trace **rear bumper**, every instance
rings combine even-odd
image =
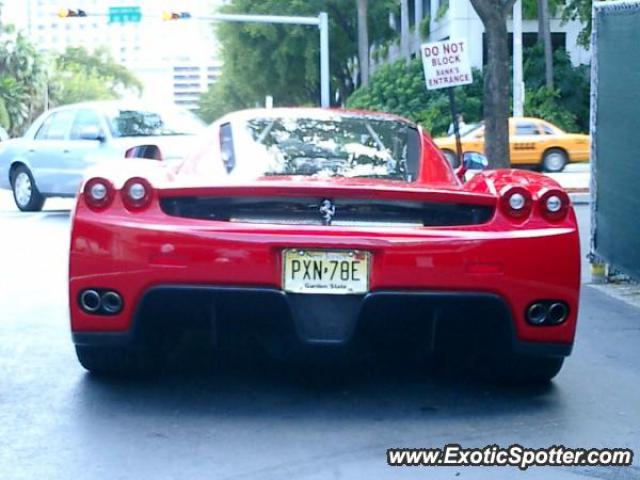
[[[263,291],[260,299],[248,301],[238,298],[235,303],[248,304],[254,312],[273,305],[283,318],[307,317],[309,325],[331,326],[329,309],[348,312],[348,320],[342,320],[342,327],[356,330],[383,299],[389,304],[400,305],[409,302],[426,311],[425,318],[433,318],[438,305],[470,305],[465,325],[473,325],[478,315],[474,314],[472,298],[498,298],[506,315],[515,345],[557,345],[560,352],[568,352],[575,336],[580,282],[579,239],[573,213],[560,224],[550,226],[534,217],[526,224],[516,227],[494,220],[487,224],[463,228],[398,228],[382,231],[336,227],[288,227],[211,222],[168,217],[159,211],[122,215],[90,212],[80,204],[75,213],[71,242],[69,295],[72,332],[76,341],[120,342],[133,335],[141,309],[157,292],[186,290],[196,295],[220,297],[223,292],[238,291],[240,296]],[[287,248],[316,249],[356,249],[371,252],[369,294],[360,298],[314,295],[293,295],[282,292],[282,251]],[[77,300],[82,291],[90,288],[114,289],[124,297],[124,307],[118,315],[104,316],[87,314],[78,307]],[[551,327],[536,327],[525,322],[525,311],[532,302],[542,299],[559,299],[569,306],[569,317],[563,324]],[[379,309],[386,312],[387,329],[393,330],[398,317],[393,309]],[[351,336],[335,337],[325,335],[317,340],[346,342]],[[305,341],[314,340],[313,335],[299,335]],[[300,334],[301,324],[294,325],[293,331]],[[392,300],[399,295],[403,301]],[[207,299],[193,303],[208,303]]]
[[[499,347],[518,353],[542,356],[568,356],[573,348],[571,343],[526,342],[517,337],[509,307],[502,297],[491,294],[464,292],[379,291],[361,295],[310,295],[288,294],[278,289],[219,287],[192,285],[165,285],[149,289],[136,309],[130,328],[124,332],[74,332],[73,339],[75,344],[96,347],[133,345],[145,337],[145,329],[156,329],[163,320],[174,321],[186,313],[189,318],[207,311],[205,323],[211,322],[218,336],[227,334],[229,329],[240,328],[246,333],[266,338],[275,336],[304,345],[349,346],[361,340],[371,333],[388,338],[409,338],[424,349],[434,350],[441,339],[456,342],[486,343],[489,348]],[[164,312],[172,318],[160,320]],[[181,312],[173,310],[176,306]]]

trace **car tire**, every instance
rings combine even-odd
[[[543,171],[553,173],[561,172],[564,168],[568,162],[568,158],[566,153],[562,149],[553,148],[545,151],[542,161],[542,167]]]
[[[87,370],[93,374],[105,376],[143,376],[148,375],[156,371],[158,363],[150,351],[138,348],[122,347],[97,347],[76,345],[75,349],[79,363]]]
[[[38,190],[32,175],[28,168],[24,165],[20,165],[15,168],[11,175],[11,183],[15,204],[22,212],[34,212],[41,211],[44,205],[46,199],[42,196]]]
[[[527,385],[545,384],[550,382],[560,371],[564,361],[564,357],[548,357],[516,354],[512,354],[500,359],[498,364],[494,365],[492,369],[494,378],[499,382],[504,384]]]
[[[460,161],[456,153],[448,149],[443,149],[442,152],[445,158],[453,168],[458,168],[460,165]]]

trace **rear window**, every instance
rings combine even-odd
[[[277,117],[253,118],[236,124],[233,139],[235,168],[229,174],[255,177],[274,176],[291,176],[377,178],[411,182],[417,178],[419,151],[419,134],[416,128],[407,123],[372,116],[354,115],[329,115],[318,117]]]

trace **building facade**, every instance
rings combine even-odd
[[[211,23],[196,18],[173,21],[162,21],[162,13],[166,11],[188,12],[194,17],[202,17],[212,14],[225,0],[83,0],[80,7],[88,14],[86,18],[61,18],[57,15],[61,7],[77,8],[79,2],[71,2],[67,5],[65,0],[4,0],[3,21],[14,25],[27,34],[36,47],[43,51],[62,52],[68,47],[82,46],[90,50],[100,47],[107,47],[115,61],[127,67],[141,79],[145,88],[143,96],[152,102],[173,102],[195,110],[200,95],[219,77],[221,69],[218,45]],[[134,6],[141,8],[142,18],[139,23],[109,23],[107,15],[109,7]]]
[[[416,54],[421,43],[460,38],[468,39],[471,66],[479,69],[483,67],[487,53],[484,38],[484,26],[469,0],[408,0],[408,24],[411,30],[406,36],[408,52],[402,52],[402,42],[392,46],[389,50],[388,62],[400,58],[405,54]],[[590,52],[578,43],[578,37],[584,26],[578,21],[563,22],[561,18],[553,18],[550,23],[553,47],[567,50],[573,65],[588,64],[590,61]],[[523,47],[534,45],[537,40],[538,24],[537,20],[523,20]],[[398,18],[390,18],[396,30],[401,31],[402,20]],[[513,32],[513,22],[509,19],[507,23],[508,31]]]

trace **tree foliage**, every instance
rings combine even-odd
[[[583,28],[578,38],[579,44],[587,48],[589,47],[592,25],[592,12],[593,0],[549,0],[549,9],[551,14],[555,16],[559,15],[564,21],[577,20],[583,24]],[[536,0],[523,0],[523,17],[531,19],[536,18],[537,14],[537,9]]]
[[[425,86],[422,65],[419,60],[412,60],[408,65],[403,61],[383,66],[372,76],[368,87],[357,89],[347,101],[349,107],[394,113],[409,118],[422,125],[435,136],[446,133],[451,120],[449,101],[445,92],[441,90],[428,91]],[[527,115],[543,118],[568,131],[589,131],[589,70],[587,66],[573,67],[566,51],[555,51],[554,90],[548,90],[545,86],[544,59],[541,45],[538,45],[524,51],[524,76],[527,88],[525,110]],[[474,84],[455,89],[456,102],[467,123],[482,121],[483,115],[483,82],[482,71],[473,71]]]
[[[126,93],[138,95],[142,92],[142,83],[125,67],[115,62],[106,48],[99,48],[91,53],[82,47],[72,47],[53,59],[54,71],[50,81],[50,102],[54,105],[62,105],[84,101],[101,100],[117,98]]]
[[[508,47],[508,35],[506,21],[511,12],[515,0],[470,0],[475,11],[481,19],[484,26],[487,49],[489,53],[484,71],[484,111],[485,133],[485,153],[491,167],[510,167],[509,131],[508,126],[509,106],[509,73],[510,57]]]
[[[435,136],[446,133],[451,122],[450,106],[448,96],[444,90],[426,90],[421,60],[413,59],[408,64],[403,60],[380,67],[371,78],[369,87],[357,89],[347,102],[348,108],[354,108],[393,113],[409,118],[423,126]],[[456,103],[467,123],[482,121],[482,87],[483,83],[482,72],[475,70],[474,75],[474,84],[455,90]]]
[[[42,104],[42,92],[45,76],[44,63],[42,58],[24,35],[16,34],[10,29],[6,29],[4,37],[0,45],[0,97],[6,114],[4,119],[6,128],[14,135],[19,133],[38,112]]]
[[[218,115],[239,107],[251,107],[264,102],[265,96],[272,95],[277,105],[293,105],[316,104],[320,95],[319,46],[319,36],[317,28],[304,26],[240,23],[218,23],[215,28],[221,44],[224,63],[221,86],[212,87],[211,92],[203,97],[200,108],[204,116]],[[356,87],[357,71],[357,17],[356,2],[344,0],[233,0],[221,9],[225,13],[242,13],[286,15],[316,16],[322,11],[329,13],[330,45],[330,64],[333,101],[338,104],[344,101]],[[396,0],[378,0],[369,3],[368,14],[369,40],[373,42],[386,40],[395,34],[387,22],[389,12],[397,9]]]
[[[588,66],[573,67],[568,53],[564,50],[557,50],[554,54],[554,89],[550,90],[545,87],[544,57],[541,45],[537,45],[525,51],[524,74],[527,89],[525,111],[529,115],[541,117],[569,131],[581,131],[585,132],[589,130],[590,100],[590,71]]]

